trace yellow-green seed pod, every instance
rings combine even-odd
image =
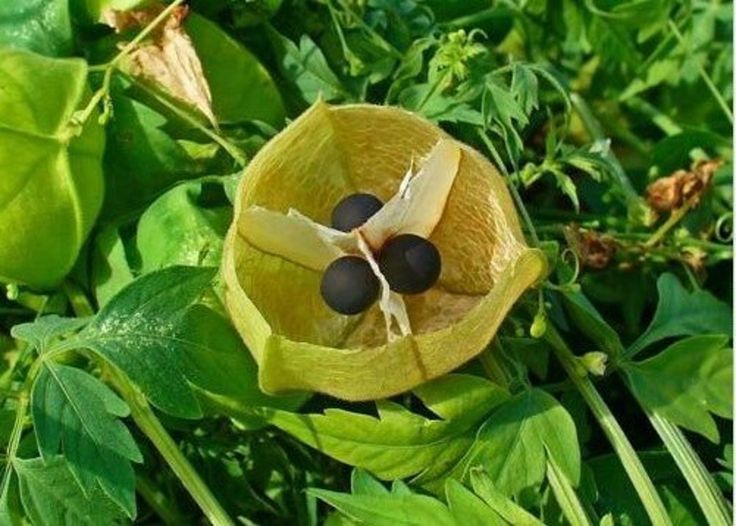
[[[349,400],[379,399],[400,393],[455,369],[480,353],[486,347],[516,299],[545,273],[546,263],[542,253],[526,246],[512,201],[499,172],[476,150],[455,141],[434,124],[398,108],[368,105],[331,106],[319,101],[262,148],[246,170],[237,193],[234,218],[225,243],[222,268],[225,284],[225,301],[232,320],[259,365],[259,378],[262,389],[271,393],[298,390],[316,391]],[[402,296],[412,333],[390,338],[380,303],[357,316],[345,316],[330,310],[320,295],[321,272],[310,265],[264,251],[257,241],[265,232],[251,232],[254,209],[280,213],[266,234],[283,243],[279,236],[290,209],[322,225],[329,225],[331,212],[340,199],[357,192],[372,193],[385,203],[395,196],[408,168],[425,160],[437,145],[453,145],[459,152],[454,181],[429,237],[442,256],[442,270],[438,283],[422,294]]]

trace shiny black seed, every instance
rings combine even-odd
[[[332,228],[346,232],[349,232],[365,223],[373,215],[382,208],[383,204],[378,198],[370,194],[364,193],[357,193],[349,196],[341,200],[334,209],[332,215]]]
[[[404,234],[395,237],[386,242],[382,248],[378,260],[379,266],[382,273],[386,278],[392,290],[404,294],[417,294],[428,290],[438,279],[441,269],[441,258],[438,250],[431,242],[419,236],[412,234]]]
[[[376,301],[379,293],[379,281],[366,260],[356,256],[344,256],[331,263],[325,271],[321,283],[321,294],[327,305],[339,313],[349,315],[357,314],[365,310]]]

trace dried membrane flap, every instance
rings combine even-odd
[[[488,161],[476,151],[453,140],[433,124],[398,108],[362,104],[333,107],[319,101],[270,141],[251,161],[241,182],[236,199],[234,220],[225,244],[222,269],[225,283],[225,301],[233,322],[259,364],[259,381],[265,391],[312,390],[351,400],[375,399],[394,395],[457,368],[483,350],[518,297],[545,273],[545,261],[540,252],[526,247],[513,205],[502,178]],[[319,294],[321,272],[260,249],[256,240],[244,235],[252,207],[259,206],[287,217],[291,208],[322,225],[328,224],[333,207],[344,197],[359,192],[373,193],[386,203],[398,192],[421,184],[420,172],[429,165],[432,149],[444,143],[457,145],[456,162],[451,151],[436,160],[457,167],[441,216],[430,230],[430,239],[440,252],[443,266],[439,282],[425,294],[401,297],[407,314],[403,321],[412,333],[386,341],[386,321],[378,304],[359,316],[343,316],[328,308]],[[419,171],[401,188],[411,162],[416,162]],[[400,312],[393,318],[393,330],[401,334]]]
[[[292,209],[287,215],[257,206],[245,209],[238,227],[239,234],[255,247],[267,253],[278,256],[316,271],[321,272],[334,260],[344,255],[349,251],[339,248],[340,244],[349,245],[353,236],[344,233],[333,241],[332,230],[321,226]]]
[[[160,30],[155,31],[153,39],[137,46],[124,65],[125,69],[134,76],[141,77],[161,86],[171,96],[193,106],[205,116],[213,126],[218,127],[212,106],[212,98],[209,85],[204,75],[202,66],[191,39],[187,34],[182,24],[188,13],[187,5],[175,8]],[[158,4],[145,9],[124,12],[114,11],[106,11],[104,20],[119,32],[135,25],[143,27],[153,21],[163,9],[164,5]]]
[[[409,233],[418,235],[426,238],[430,236],[442,215],[459,166],[461,151],[454,141],[442,138],[433,148],[417,174],[413,174],[411,168],[403,180],[397,192],[384,206],[381,210],[372,217],[360,228],[360,232],[374,249],[378,250],[386,240],[396,235]]]

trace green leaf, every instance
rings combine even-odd
[[[52,462],[56,455],[64,453],[72,474],[87,495],[91,494],[98,483],[105,493],[124,510],[131,519],[136,515],[135,493],[135,476],[131,461],[142,462],[142,456],[131,434],[120,418],[128,416],[128,406],[98,379],[82,370],[46,361],[34,383],[31,398],[33,422],[40,452],[45,462]]]
[[[47,56],[65,56],[71,53],[73,45],[73,35],[68,0],[24,0],[4,2],[0,3],[0,46],[9,46],[15,48],[25,49]]]
[[[415,393],[431,411],[442,419],[434,420],[418,415],[397,404],[386,401],[376,402],[379,418],[364,414],[354,413],[339,409],[328,409],[322,414],[298,414],[276,411],[269,415],[271,423],[324,453],[348,464],[363,468],[384,479],[401,478],[419,474],[417,483],[428,483],[440,477],[458,461],[472,443],[477,429],[487,414],[507,398],[507,393],[494,384],[479,377],[464,375],[448,375],[419,387]]]
[[[730,334],[732,330],[732,314],[729,306],[704,290],[687,291],[674,274],[666,273],[660,276],[657,283],[659,299],[655,313],[651,322],[646,331],[627,349],[627,355],[632,356],[652,344],[667,338],[710,333],[721,334]]]
[[[91,349],[126,373],[143,391],[155,406],[172,415],[184,418],[196,418],[202,415],[201,408],[187,381],[180,362],[184,353],[192,347],[199,348],[200,344],[189,337],[182,322],[186,313],[186,308],[199,297],[212,280],[215,271],[209,268],[172,267],[143,276],[122,290],[100,310],[93,320],[78,336],[79,346]]]
[[[148,0],[71,0],[75,14],[86,14],[92,22],[100,22],[104,21],[104,12],[111,10],[115,10],[123,12],[131,10],[148,2]]]
[[[520,104],[524,113],[528,115],[539,107],[538,93],[539,87],[539,83],[535,73],[531,68],[519,63],[513,63],[512,70],[511,94]]]
[[[14,326],[11,330],[11,334],[13,337],[27,342],[40,353],[44,353],[55,339],[73,332],[83,327],[89,320],[85,318],[66,318],[55,315],[51,315],[40,318],[35,321]]]
[[[320,96],[326,101],[348,98],[349,94],[330,67],[323,53],[308,35],[304,34],[300,38],[299,46],[273,29],[269,27],[268,34],[278,59],[282,75],[288,80],[295,84],[303,99],[310,104],[316,101]]]
[[[0,526],[23,526],[26,524],[25,515],[20,498],[19,485],[16,477],[11,476],[9,483],[5,486],[5,490],[0,497]]]
[[[690,165],[691,161],[690,155],[693,149],[700,148],[715,155],[725,150],[730,151],[730,141],[706,129],[687,129],[679,133],[670,135],[657,143],[652,150],[652,156],[653,164],[659,168],[660,173],[664,175]]]
[[[101,490],[96,487],[87,497],[80,489],[62,457],[58,457],[46,463],[40,458],[26,460],[14,459],[13,466],[19,478],[21,499],[27,515],[35,526],[98,526],[119,524],[125,520],[119,508],[109,500]]]
[[[573,484],[577,486],[580,476],[580,452],[574,422],[565,409],[550,395],[539,389],[532,389],[514,396],[497,409],[479,431],[475,443],[453,472],[465,478],[472,467],[482,465],[499,489],[509,495],[517,494],[521,490],[541,483],[545,477],[547,458],[553,460]]]
[[[522,128],[528,124],[528,117],[524,110],[524,105],[529,103],[529,101],[519,102],[515,97],[513,92],[505,86],[495,81],[489,81],[486,85],[486,89],[483,100],[484,104],[484,113],[485,117],[488,122],[494,121],[499,123],[506,128],[510,130],[515,129],[515,124]]]
[[[185,30],[190,37],[199,58],[212,95],[213,110],[218,121],[224,123],[251,120],[260,120],[275,126],[281,126],[284,120],[285,112],[281,98],[274,82],[268,72],[253,54],[228,35],[214,23],[192,12],[186,19]]]
[[[542,522],[534,516],[518,505],[496,488],[488,474],[482,468],[474,468],[470,470],[470,481],[474,492],[494,510],[506,523],[518,526],[543,526]]]
[[[144,212],[139,222],[136,242],[141,256],[141,270],[143,274],[173,265],[212,266],[219,266],[224,236],[231,220],[232,208],[228,206],[221,186],[215,184],[193,182],[179,185],[162,195]],[[219,193],[222,199],[217,199]]]
[[[473,526],[483,526],[491,524],[503,524],[504,522],[502,518],[480,498],[457,481],[452,479],[447,479],[445,486],[445,493],[448,506],[457,524]]]
[[[103,193],[101,165],[104,137],[102,128],[93,116],[81,131],[70,124],[73,114],[87,95],[87,65],[81,59],[51,59],[20,50],[0,49],[0,240],[0,281],[21,282],[37,287],[49,287],[58,283],[71,268],[100,208]]]
[[[100,307],[108,303],[110,299],[127,285],[135,279],[126,253],[126,249],[117,227],[109,225],[102,228],[94,241],[94,250],[92,274],[97,302]]]
[[[182,179],[194,177],[201,174],[201,169],[178,143],[163,129],[167,122],[166,118],[149,107],[131,98],[114,86],[112,97],[114,112],[107,129],[109,142],[105,155],[105,165],[106,191],[103,215],[108,218],[117,217],[142,209],[169,187]]]
[[[565,307],[568,314],[575,324],[578,329],[600,347],[600,349],[614,356],[623,353],[623,346],[617,332],[606,322],[594,306],[582,292],[576,292],[567,290],[561,292]]]
[[[368,473],[364,470],[356,468],[352,470],[351,479],[351,492],[354,494],[374,495],[378,496],[390,494],[390,491]]]
[[[202,305],[194,305],[187,308],[182,317],[179,338],[188,341],[190,345],[182,345],[176,358],[187,381],[196,388],[201,403],[217,414],[225,413],[237,417],[250,416],[253,409],[261,407],[272,407],[287,410],[294,410],[306,399],[307,395],[297,394],[278,396],[269,396],[262,392],[258,385],[258,368],[239,335],[229,322],[216,312]]]
[[[471,107],[463,97],[457,97],[445,96],[437,90],[432,93],[432,86],[428,84],[416,84],[403,90],[399,95],[399,100],[402,106],[412,111],[419,113],[428,119],[437,122],[465,123],[479,125],[483,125],[483,117],[481,113]]]
[[[623,364],[623,369],[638,400],[650,410],[689,430],[699,433],[715,443],[719,441],[719,433],[711,413],[726,418],[732,419],[732,371],[733,357],[732,350],[727,347],[728,337],[724,336],[705,335],[687,338],[672,345],[657,355],[644,361]]]
[[[456,526],[456,522],[447,507],[439,501],[427,496],[414,494],[396,493],[381,496],[373,495],[354,495],[319,489],[310,489],[309,493],[326,502],[349,517],[372,526]]]

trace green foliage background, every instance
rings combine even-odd
[[[158,524],[371,525],[537,524],[730,524],[732,483],[732,4],[711,0],[190,0],[186,28],[212,91],[216,129],[201,114],[121,69],[120,43],[134,39],[137,29],[119,34],[97,22],[108,9],[140,9],[139,0],[19,0],[0,4],[0,277],[7,289],[0,302],[0,441],[3,445],[0,525]],[[264,143],[319,97],[334,104],[363,101],[402,106],[436,122],[492,159],[509,182],[531,244],[546,251],[553,270],[545,284],[525,295],[480,360],[395,399],[353,405],[318,395],[267,396],[257,388],[256,367],[221,307],[216,272],[241,170]],[[699,199],[658,215],[647,205],[645,189],[652,181],[709,160],[720,162]]]

